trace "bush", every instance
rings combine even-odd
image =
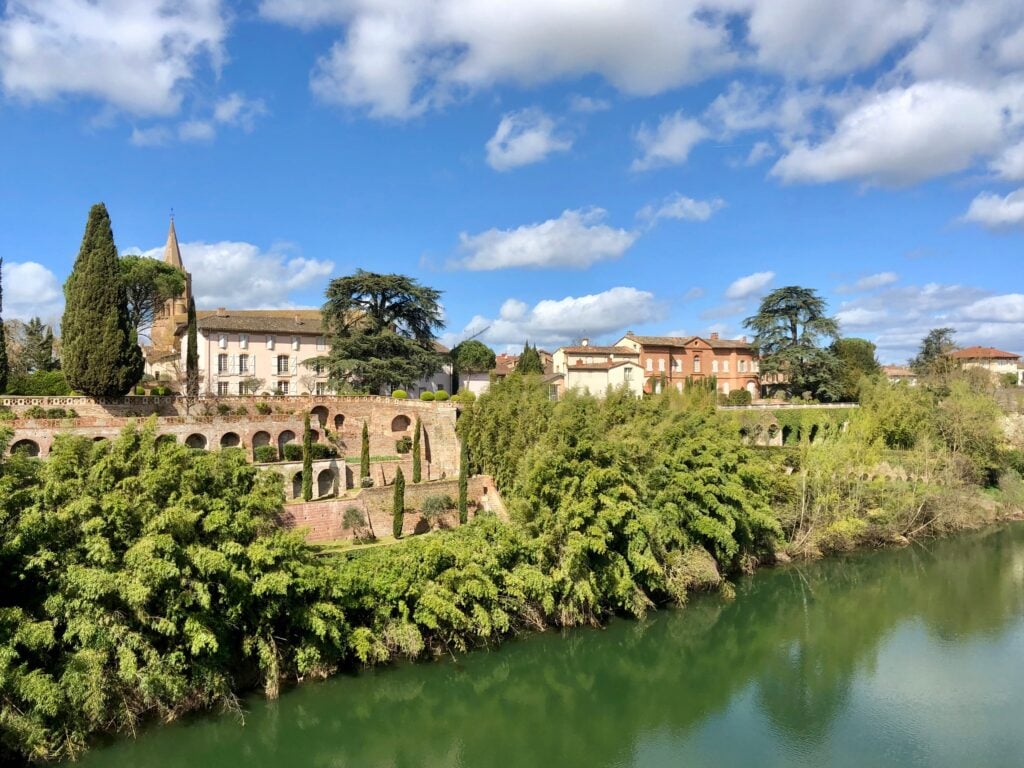
[[[142,396],[146,394],[144,387],[140,386],[136,386],[134,389],[134,394],[138,396]]]
[[[405,436],[396,441],[395,446],[396,452],[403,455],[409,453],[412,447],[412,440],[409,436]]]
[[[738,389],[730,392],[726,399],[726,404],[730,406],[741,406],[750,405],[752,402],[752,396],[750,392],[745,389]]]
[[[230,414],[232,410],[229,405],[223,403],[219,403],[216,407],[216,411],[219,416],[226,416]]]
[[[420,394],[419,399],[422,401],[430,402],[428,401],[434,401],[435,397],[434,393],[429,391],[425,391]]]
[[[476,394],[470,390],[460,390],[452,399],[466,404],[470,404],[476,401]]]
[[[311,446],[311,455],[314,460],[334,458],[337,456],[337,451],[331,446],[320,443],[313,443]]]
[[[248,416],[250,411],[243,405],[239,405],[233,412],[234,415],[239,416]]]
[[[59,371],[37,371],[24,376],[14,376],[9,379],[6,393],[10,395],[35,396],[65,396],[71,394],[71,390],[66,381],[63,372]]]
[[[256,412],[261,415],[268,415],[272,413],[272,409],[271,405],[265,402],[259,402],[255,404]]]
[[[392,398],[399,399],[407,399],[408,395],[407,391],[399,389],[395,389],[391,394]]]
[[[254,449],[254,460],[258,463],[269,463],[278,461],[278,452],[276,447],[272,445],[266,445],[262,446],[259,446]]]
[[[301,461],[303,458],[303,452],[301,444],[289,443],[283,446],[284,455],[284,460],[289,461]]]
[[[422,502],[421,515],[433,524],[440,518],[456,507],[456,502],[447,494],[430,495]]]
[[[372,477],[363,477],[360,481],[360,488],[370,488],[374,486],[374,481]]]
[[[446,401],[450,399],[449,394],[444,390],[439,390],[434,393],[434,401]]]
[[[34,405],[27,409],[23,413],[23,418],[32,419],[41,419],[48,418],[47,411],[38,405]]]

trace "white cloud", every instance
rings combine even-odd
[[[194,242],[180,244],[182,259],[193,280],[193,293],[200,308],[228,307],[237,309],[262,308],[284,308],[295,305],[291,297],[292,292],[310,288],[326,281],[331,275],[335,265],[331,261],[310,259],[295,255],[286,248],[275,248],[265,251],[250,242],[223,241],[214,243]],[[163,245],[140,253],[151,258],[162,258]]]
[[[499,123],[495,133],[486,143],[487,162],[495,170],[502,171],[542,161],[551,153],[569,150],[572,146],[572,139],[565,135],[557,135],[557,127],[554,120],[539,109],[525,109],[504,115]]]
[[[605,111],[611,108],[611,104],[609,100],[586,96],[584,95],[574,94],[569,97],[569,107],[571,111],[581,113],[592,113]]]
[[[875,94],[841,118],[833,134],[818,144],[799,141],[773,167],[772,174],[786,182],[829,182],[847,179],[860,179],[877,184],[904,185],[967,168],[980,156],[986,156],[999,149],[1006,140],[1008,105],[1024,93],[1019,87],[1008,87],[994,91],[974,88],[957,83],[936,81],[916,84]]]
[[[556,300],[542,300],[532,307],[516,299],[504,301],[497,318],[475,316],[463,331],[463,336],[471,335],[487,328],[479,338],[492,345],[521,344],[526,340],[543,345],[560,345],[582,336],[595,337],[622,332],[630,327],[658,320],[664,315],[664,308],[652,293],[631,287],[616,287],[600,293],[576,297],[570,296]]]
[[[685,163],[693,146],[708,137],[708,131],[696,120],[685,117],[681,110],[677,112],[663,117],[655,130],[641,124],[635,135],[635,139],[642,151],[642,156],[632,161],[631,170],[642,171],[661,166]]]
[[[180,124],[178,128],[178,136],[181,141],[210,141],[216,136],[216,129],[210,122],[201,120],[190,120]]]
[[[58,322],[63,312],[64,298],[61,286],[53,272],[45,266],[35,262],[10,262],[4,261],[2,271],[3,301],[2,312],[4,319],[18,319],[26,321],[37,316],[48,322],[54,323]]]
[[[317,63],[312,78],[313,91],[325,101],[368,110],[372,116],[405,118],[443,105],[458,93],[470,92],[501,83],[529,85],[596,74],[623,92],[645,96],[697,81],[734,64],[739,58],[729,50],[730,32],[723,14],[705,13],[705,3],[698,0],[607,0],[598,4],[587,0],[518,0],[511,12],[509,4],[490,0],[438,0],[423,2],[347,0],[262,0],[261,13],[267,18],[306,28],[322,25],[344,27],[345,33]]]
[[[246,132],[251,132],[254,128],[256,119],[267,114],[267,109],[265,103],[262,99],[250,99],[239,92],[234,92],[216,102],[213,112],[213,120],[219,124],[237,126]]]
[[[1024,294],[1016,293],[996,296],[978,300],[966,306],[961,313],[965,318],[981,321],[1007,323],[1024,323]]]
[[[770,142],[764,141],[757,141],[752,147],[744,163],[749,166],[756,165],[768,158],[774,156],[775,151]]]
[[[451,266],[474,270],[492,270],[518,267],[533,268],[585,268],[596,262],[618,258],[629,249],[638,237],[637,233],[611,227],[603,223],[607,212],[599,208],[564,211],[558,218],[505,230],[493,229],[474,235],[461,232],[459,249],[464,255]]]
[[[647,205],[638,212],[637,217],[653,221],[666,218],[670,219],[694,221],[708,221],[713,214],[725,207],[725,201],[718,197],[707,200],[700,200],[684,196],[678,193],[668,196],[659,206]]]
[[[978,223],[988,228],[996,229],[1020,226],[1024,226],[1024,188],[1020,188],[1004,196],[992,193],[983,192],[975,197],[963,217],[964,221]]]
[[[134,127],[130,139],[132,143],[138,146],[158,146],[167,144],[176,136],[180,142],[210,142],[216,137],[218,126],[228,126],[237,127],[247,133],[254,130],[256,119],[268,113],[263,99],[250,99],[238,92],[234,92],[216,102],[207,117],[198,117],[180,122],[174,132],[167,125],[158,124],[143,128]]]
[[[837,293],[841,294],[862,292],[874,290],[894,283],[899,280],[899,276],[895,272],[885,271],[866,276],[859,279],[852,284],[848,285],[842,285],[837,288]]]
[[[1013,181],[1024,181],[1024,141],[1004,150],[1002,154],[990,164],[991,169],[997,173],[1002,179]]]
[[[219,68],[227,29],[219,0],[182,0],[172,3],[161,0],[9,0],[0,23],[0,81],[8,95],[34,101],[48,101],[64,95],[91,97],[137,115],[172,115],[179,110],[184,85],[192,79],[200,62],[206,60]]]
[[[775,277],[775,273],[771,271],[758,272],[739,278],[731,283],[725,292],[725,297],[732,300],[746,299],[759,293],[770,284]]]
[[[889,314],[887,310],[883,309],[869,309],[862,307],[855,307],[837,312],[835,317],[842,328],[851,328],[864,327],[874,325],[883,320],[888,318]]]
[[[143,128],[133,127],[130,137],[131,143],[137,146],[161,146],[168,143],[172,138],[173,134],[166,126],[153,126],[148,128]]]

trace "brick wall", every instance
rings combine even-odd
[[[344,511],[353,506],[369,517],[373,530],[378,537],[392,535],[393,486],[363,489],[350,498],[291,503],[285,506],[280,519],[285,528],[306,530],[308,542],[317,543],[352,539],[353,531],[343,527]],[[403,535],[411,535],[425,530],[426,523],[417,510],[428,496],[447,494],[457,501],[458,493],[458,478],[419,484],[406,483],[405,498],[407,511],[403,520]],[[468,494],[472,506],[504,516],[505,508],[490,476],[476,476],[469,479]],[[449,527],[457,525],[457,511],[453,511],[442,523]]]

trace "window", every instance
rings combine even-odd
[[[742,359],[738,361],[737,368],[738,372],[746,372],[746,361]]]
[[[218,344],[219,348],[224,349],[227,347],[228,338],[227,334],[219,334],[218,340]]]
[[[223,381],[219,381],[217,384],[217,396],[227,396],[229,393],[229,382]]]
[[[624,381],[632,381],[632,370],[631,366],[624,366]]]
[[[326,367],[324,363],[319,360],[312,365],[315,375],[320,376],[326,374]]]
[[[671,361],[671,365],[673,372],[677,372],[681,370],[681,362],[678,357],[673,357]]]
[[[229,356],[226,354],[219,354],[217,359],[217,363],[218,367],[217,369],[219,374],[224,374],[228,373],[229,367]]]
[[[290,367],[289,356],[283,355],[279,355],[277,358],[277,366],[276,371],[278,375],[286,375],[290,373]]]
[[[317,351],[322,351],[326,350],[326,345],[325,338],[322,336],[316,338],[316,347]]]
[[[718,360],[712,360],[712,373],[718,373],[719,371],[719,364]]]
[[[694,373],[701,373],[701,359],[699,355],[695,355],[693,362],[693,367]]]
[[[239,342],[240,348],[244,349],[248,348],[249,339],[248,334],[239,334]]]
[[[248,387],[248,382],[243,381],[238,383],[238,395],[243,396],[250,394]]]
[[[730,364],[728,360],[723,360],[722,363],[722,371],[725,373],[729,373],[730,369]]]
[[[266,348],[272,350],[274,349],[275,345],[275,340],[273,336],[268,336],[266,340]]]
[[[659,372],[664,372],[665,370],[665,361],[663,358],[658,361],[659,364],[658,369],[659,367]]]
[[[315,395],[324,395],[328,394],[327,382],[315,382]]]
[[[238,357],[238,372],[241,374],[247,374],[249,371],[249,355],[243,354]]]
[[[292,349],[297,352],[300,348],[300,337],[296,336],[292,336]]]
[[[649,357],[646,361],[646,369],[649,373],[653,371],[653,362]]]
[[[285,395],[289,394],[289,382],[284,380],[278,381],[277,382],[276,390],[278,394]]]

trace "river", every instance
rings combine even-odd
[[[199,716],[96,749],[79,764],[85,768],[382,767],[489,768],[671,766],[1024,766],[1024,524],[1015,524],[892,550],[867,552],[763,571],[738,581],[734,601],[714,596],[695,597],[685,609],[658,611],[642,622],[616,620],[606,628],[527,636],[499,647],[433,663],[405,664],[297,687],[272,703],[255,696],[244,702],[245,715]]]

